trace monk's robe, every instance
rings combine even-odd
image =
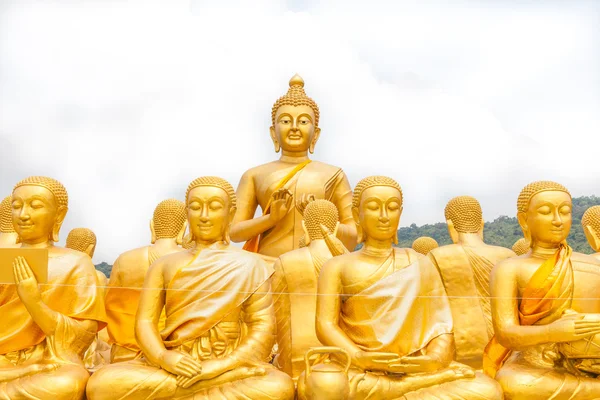
[[[484,372],[502,384],[507,399],[547,398],[552,399],[587,400],[600,399],[600,381],[573,370],[555,343],[547,343],[528,347],[515,351],[503,347],[494,336],[484,351]],[[600,271],[600,265],[591,257],[573,253],[569,246],[561,246],[554,256],[545,260],[532,276],[523,291],[519,306],[519,319],[521,325],[546,325],[555,321],[574,306],[575,280],[589,278],[588,274],[592,273],[597,281]]]
[[[110,346],[108,343],[108,335],[106,327],[97,333],[95,339],[85,353],[83,358],[84,364],[88,371],[92,372],[104,365],[110,363]],[[98,279],[98,286],[100,291],[105,294],[108,281],[107,277],[100,271],[96,270],[96,274]]]
[[[431,263],[423,263],[419,260],[404,268],[396,270],[394,257],[390,257],[367,280],[355,284],[359,290],[356,295],[349,295],[342,304],[340,326],[349,338],[363,351],[376,352],[389,352],[404,356],[422,355],[430,341],[441,335],[452,333],[452,316],[446,294],[438,273]],[[351,367],[349,374],[351,399],[409,399],[480,400],[502,399],[502,394],[498,384],[485,375],[477,373],[474,378],[448,378],[448,370],[425,374],[392,375],[376,372],[367,372]],[[456,371],[468,369],[467,366],[454,362],[447,369]],[[426,386],[429,380],[431,386],[410,390],[416,384]],[[444,383],[436,384],[438,375]]]
[[[514,252],[503,247],[486,245],[470,247],[457,244],[453,244],[432,249],[424,262],[432,262],[440,273],[451,308],[454,327],[454,334],[456,349],[456,361],[470,366],[476,369],[482,369],[483,350],[494,334],[492,323],[489,282],[492,269],[496,263],[504,259],[515,256]]]
[[[311,246],[295,250],[284,254],[275,262],[272,284],[277,324],[277,353],[273,363],[276,367],[290,375],[296,383],[298,378],[305,368],[304,356],[310,348],[322,346],[316,335],[315,321],[316,315],[316,297],[318,276],[322,266],[332,256],[324,242],[321,247]]]
[[[39,285],[43,302],[50,308],[60,314],[55,334],[47,337],[33,320],[17,294],[16,285],[0,284],[0,313],[2,320],[0,327],[0,400],[37,399],[70,400],[83,398],[85,388],[89,375],[83,364],[82,357],[96,336],[97,331],[89,331],[81,324],[81,320],[94,320],[98,322],[98,330],[105,326],[105,317],[102,294],[97,285],[97,279],[94,266],[87,255],[73,250],[58,248],[50,248],[48,266],[48,283]],[[7,373],[17,370],[28,371],[23,376],[15,379],[6,379]]]
[[[147,246],[125,252],[118,257],[113,266],[106,294],[105,304],[108,323],[107,327],[111,349],[110,359],[112,363],[130,360],[141,357],[142,353],[136,341],[134,332],[135,318],[144,281],[145,276],[150,265],[159,258],[167,254],[159,251],[155,246]],[[159,328],[164,327],[164,315],[160,321]]]
[[[277,189],[286,188],[292,193],[294,202],[299,200],[303,194],[312,194],[317,199],[325,199],[336,205],[341,219],[339,223],[344,224],[353,223],[351,212],[352,196],[352,190],[345,174],[340,168],[316,161],[312,161],[299,168],[292,168],[272,171],[269,175],[261,178],[261,185],[255,188],[258,204],[266,215],[270,206],[271,196]],[[300,238],[304,235],[301,223],[303,217],[297,207],[292,206],[286,216],[271,229],[265,232],[256,239],[252,239],[245,244],[244,249],[273,257],[278,257],[285,252],[299,248]],[[286,249],[283,253],[280,249]]]
[[[212,379],[203,380],[186,389],[176,386],[176,376],[152,364],[144,358],[106,366],[95,373],[88,384],[87,395],[89,400],[160,399],[198,400],[207,399],[251,399],[255,400],[292,399],[294,394],[293,382],[287,375],[265,362],[269,357],[274,341],[273,329],[275,322],[271,292],[257,292],[258,288],[269,280],[273,270],[256,255],[239,249],[212,247],[199,252],[191,263],[177,271],[167,287],[165,307],[166,323],[160,334],[167,349],[184,352],[199,361],[232,357],[240,361],[244,366]],[[158,262],[169,263],[169,255]],[[255,367],[263,371],[259,374],[251,372]],[[239,378],[228,382],[227,376]]]

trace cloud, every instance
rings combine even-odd
[[[368,174],[387,174],[400,181],[406,196],[402,225],[441,221],[444,203],[453,195],[470,194],[481,199],[487,219],[513,212],[519,188],[533,179],[555,179],[565,183],[576,195],[600,193],[591,161],[600,144],[598,107],[600,103],[599,33],[593,29],[588,2],[572,2],[580,7],[553,4],[477,6],[467,1],[453,7],[433,2],[395,4],[325,1],[308,3],[267,0],[252,2],[197,1],[164,3],[87,1],[78,3],[14,1],[0,10],[0,136],[3,146],[0,192],[9,192],[16,181],[29,174],[47,174],[62,180],[70,193],[71,206],[62,237],[76,225],[92,228],[100,240],[94,261],[112,262],[119,253],[149,242],[148,221],[156,204],[167,197],[183,197],[187,183],[199,175],[219,175],[236,184],[245,169],[275,159],[268,133],[271,105],[286,91],[289,78],[298,71],[306,81],[306,92],[320,104],[322,135],[314,158],[343,167],[353,184]]]

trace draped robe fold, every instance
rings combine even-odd
[[[401,269],[395,271],[394,261],[391,257],[368,278],[359,284],[366,287],[357,293],[346,297],[342,304],[340,326],[349,338],[363,351],[376,352],[391,352],[403,356],[425,354],[425,348],[432,340],[441,335],[452,333],[452,316],[446,294],[438,273],[431,263],[424,263],[419,260]],[[501,399],[501,392],[497,383],[482,374],[477,374],[475,378],[457,378],[451,381],[414,390],[409,382],[418,382],[423,379],[436,380],[430,378],[430,374],[391,375],[380,372],[362,371],[353,367],[349,371],[351,399],[362,399],[373,400],[377,399],[468,400],[482,400]],[[454,370],[468,369],[467,366],[454,362],[447,368]]]
[[[165,327],[160,333],[166,348],[187,353],[195,359],[201,361],[226,357],[233,357],[251,367],[261,367],[266,371],[264,375],[257,375],[224,383],[210,385],[216,378],[199,382],[186,389],[176,386],[176,376],[152,364],[144,358],[105,367],[96,372],[88,385],[88,400],[109,399],[113,400],[135,399],[181,399],[192,400],[219,398],[270,400],[293,396],[293,383],[289,377],[265,362],[268,358],[274,341],[274,316],[271,293],[256,292],[271,276],[272,268],[266,265],[258,256],[242,250],[212,248],[199,251],[194,260],[176,273],[167,287],[165,307]],[[107,394],[102,391],[103,386],[112,387],[112,393]],[[168,256],[161,262],[168,262]]]
[[[600,398],[600,380],[570,373],[564,366],[564,358],[560,355],[556,343],[547,343],[528,347],[516,351],[503,347],[494,336],[486,348],[484,354],[484,372],[497,379],[504,389],[506,399],[511,400],[547,397],[553,399],[588,400]],[[524,289],[519,307],[519,321],[522,326],[550,324],[560,318],[572,306],[575,282],[574,271],[579,266],[573,265],[571,247],[562,244],[555,255],[544,261],[531,277]]]
[[[93,320],[98,322],[98,330],[103,329],[106,320],[102,293],[98,287],[95,269],[89,257],[79,252],[59,248],[51,249],[48,264],[48,283],[39,285],[43,302],[54,311],[60,313],[57,327],[53,336],[47,336],[33,320],[18,295],[14,284],[0,284],[0,313],[2,320],[0,331],[0,373],[13,369],[39,368],[45,370],[15,379],[0,381],[0,399],[5,400],[46,400],[50,398],[57,400],[78,399],[82,398],[89,375],[83,364],[83,355],[95,338],[97,331],[87,331],[79,321],[84,320]]]
[[[255,189],[258,196],[258,202],[265,215],[268,211],[271,201],[271,195],[280,188],[286,188],[293,194],[294,202],[299,200],[303,194],[312,194],[317,199],[325,199],[335,204],[341,215],[349,216],[339,223],[346,224],[352,221],[350,210],[352,201],[352,190],[345,174],[340,168],[316,161],[312,162],[294,168],[274,171],[262,179],[265,181]],[[245,249],[272,257],[277,257],[286,252],[299,248],[300,239],[304,234],[301,226],[302,216],[298,208],[293,205],[283,219],[277,223],[274,227],[260,235],[260,239],[254,238],[245,244]]]

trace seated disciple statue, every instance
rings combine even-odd
[[[397,182],[390,178],[375,175],[361,180],[354,191],[352,212],[357,223],[359,242],[365,242],[360,250],[332,258],[322,267],[318,283],[316,333],[323,345],[341,347],[351,356],[351,367],[348,374],[351,399],[476,399],[487,400],[502,399],[502,392],[498,383],[466,366],[453,361],[454,343],[452,332],[452,315],[442,282],[437,271],[430,262],[422,264],[415,254],[414,263],[407,262],[405,250],[393,247],[402,211],[402,192]],[[305,398],[305,388],[302,375],[299,380],[298,392],[301,399]],[[332,354],[334,360],[329,367],[339,362]]]
[[[229,246],[229,227],[236,210],[236,197],[233,187],[225,180],[215,177],[201,177],[189,184],[186,196],[187,215],[192,237],[197,245],[192,249],[167,255],[154,262],[147,273],[136,318],[135,335],[145,357],[135,360],[109,365],[95,372],[88,383],[87,394],[89,400],[160,399],[198,400],[203,399],[294,399],[294,386],[291,378],[267,363],[275,340],[275,317],[270,286],[271,268],[258,255]],[[159,333],[158,322],[163,308],[166,316],[165,326]]]
[[[581,222],[588,242],[592,248],[596,253],[592,255],[600,260],[600,205],[598,206],[594,206],[587,209],[582,218]]]
[[[444,246],[431,250],[425,262],[432,262],[440,274],[449,300],[452,313],[456,351],[455,360],[479,370],[482,368],[483,350],[494,334],[492,325],[489,286],[490,273],[494,265],[501,260],[515,256],[514,252],[509,249],[484,243],[483,238],[484,223],[481,206],[475,198],[468,196],[460,196],[452,199],[446,204],[445,213],[449,234],[454,244]]]
[[[573,252],[566,242],[572,223],[572,199],[567,189],[558,183],[547,181],[530,183],[521,191],[517,203],[517,217],[526,239],[531,245],[531,252],[501,261],[493,268],[491,282],[492,312],[495,335],[486,348],[484,356],[484,372],[498,380],[504,390],[506,399],[546,400],[551,399],[589,400],[600,398],[599,362],[600,304],[597,294],[600,288],[600,262],[594,257]]]
[[[18,241],[18,235],[15,230],[13,226],[12,219],[12,211],[11,196],[6,196],[0,203],[0,248],[5,247],[15,247]]]
[[[514,253],[518,256],[525,254],[529,252],[531,248],[529,242],[524,238],[520,238],[513,244],[512,249]]]
[[[308,203],[303,213],[303,227],[306,246],[283,254],[275,262],[272,284],[277,324],[277,352],[274,362],[275,366],[289,375],[296,381],[298,377],[305,369],[304,357],[309,348],[321,346],[315,332],[315,323],[317,280],[322,266],[325,262],[333,257],[325,241],[322,224],[329,234],[334,234],[339,225],[338,212],[334,204],[326,200],[319,199]]]
[[[184,250],[181,246],[183,239],[183,235],[187,226],[185,204],[179,200],[173,199],[168,199],[161,202],[156,206],[150,223],[151,241],[150,245],[128,251],[120,255],[116,260],[112,268],[105,301],[108,324],[109,344],[111,344],[111,362],[129,361],[142,355],[134,334],[135,319],[142,287],[149,266],[160,257]],[[164,315],[159,321],[159,328],[164,327]]]
[[[416,239],[412,244],[411,248],[418,253],[423,255],[427,255],[432,249],[439,247],[438,241],[430,237],[424,236]]]
[[[94,339],[98,330],[105,325],[104,307],[99,289],[94,266],[88,255],[74,250],[54,246],[68,208],[68,195],[63,185],[52,178],[33,176],[23,180],[16,185],[12,194],[12,215],[14,227],[20,238],[22,248],[44,248],[48,250],[48,282],[39,285],[33,272],[24,257],[17,257],[14,266],[4,265],[0,268],[14,268],[15,285],[0,284],[0,313],[2,320],[0,327],[0,399],[21,400],[70,400],[83,398],[89,375],[81,358]]]
[[[103,328],[98,334],[84,355],[84,364],[89,371],[93,372],[101,366],[110,362],[110,347],[108,344],[108,338],[107,329]],[[66,248],[82,252],[93,258],[97,243],[97,239],[95,233],[91,230],[87,228],[74,228],[68,234],[66,242]],[[98,286],[104,295],[108,281],[103,272],[96,270],[96,274],[98,278]]]
[[[320,135],[319,120],[319,110],[315,101],[306,95],[302,78],[297,75],[290,80],[288,92],[275,103],[272,109],[272,124],[270,131],[276,152],[281,154],[279,160],[255,167],[245,172],[240,181],[237,190],[240,206],[231,229],[231,237],[234,242],[246,242],[244,249],[270,257],[278,257],[282,254],[298,248],[302,234],[302,218],[301,209],[309,197],[329,200],[337,207],[341,223],[336,234],[349,250],[353,250],[356,244],[356,231],[350,210],[352,194],[351,187],[345,174],[340,168],[309,159],[308,154],[313,152]],[[255,218],[255,213],[258,206],[262,209],[262,216]]]

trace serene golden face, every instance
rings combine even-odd
[[[399,225],[402,211],[402,206],[401,193],[395,188],[387,186],[376,186],[365,189],[361,196],[361,199],[358,211],[358,221],[366,237],[378,240],[393,240],[397,234],[397,230]]]
[[[16,231],[20,237],[22,242],[32,244],[41,243],[52,237],[52,232],[56,225],[61,223],[66,210],[60,210],[53,194],[47,189],[41,186],[29,185],[25,185],[19,187],[13,191],[12,198],[12,217],[14,226]]]
[[[526,213],[519,213],[519,222],[524,231],[529,233],[533,244],[549,248],[556,247],[568,237],[572,222],[572,200],[568,193],[561,191],[544,191],[534,195],[531,199],[528,209]]]
[[[206,242],[210,243],[225,240],[229,227],[230,222],[235,214],[235,208],[231,207],[229,196],[224,190],[218,187],[210,186],[200,186],[191,190],[188,195],[187,204],[187,211],[190,230],[196,241]]]
[[[283,105],[277,111],[275,118],[275,123],[271,130],[272,139],[282,150],[296,152],[309,150],[316,140],[315,134],[319,132],[315,125],[315,114],[311,107],[304,105],[299,106]]]

